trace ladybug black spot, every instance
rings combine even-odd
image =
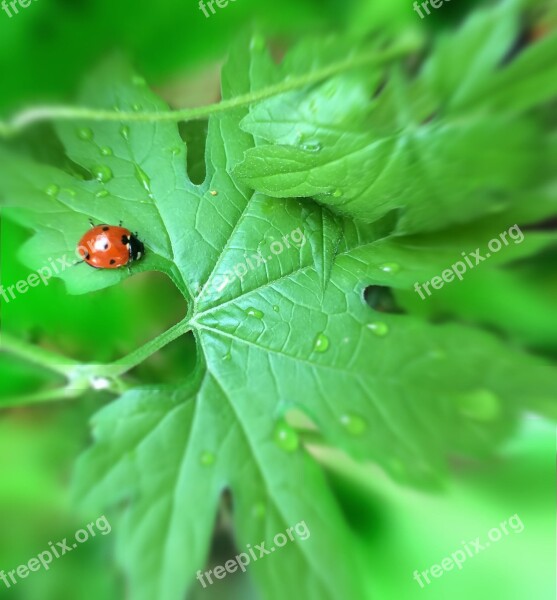
[[[107,231],[111,228],[107,226],[106,226],[102,228],[103,231]]]
[[[124,245],[128,245],[129,243],[129,238],[125,235],[123,235],[122,238],[122,242]]]
[[[110,264],[115,264],[116,260],[115,262],[115,259],[111,259],[110,262]]]
[[[109,248],[109,244],[105,244],[104,246],[104,250],[107,250]]]

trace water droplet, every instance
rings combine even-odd
[[[200,457],[200,461],[203,466],[210,466],[214,464],[215,460],[215,454],[209,451],[203,451]]]
[[[45,190],[45,192],[47,195],[52,197],[57,195],[59,191],[59,187],[57,185],[53,184],[48,186]]]
[[[386,273],[396,273],[401,270],[400,269],[400,265],[396,263],[386,263],[379,266],[380,270]]]
[[[398,458],[392,458],[388,463],[388,465],[394,474],[400,477],[404,476],[407,472],[406,468],[403,462]]]
[[[94,195],[99,198],[105,197],[109,195],[109,192],[106,190],[100,190]]]
[[[171,149],[171,153],[174,155],[179,155],[181,151],[181,148],[177,147],[175,147]]]
[[[258,319],[262,319],[264,317],[264,313],[256,308],[252,307],[248,308],[246,312],[248,316],[254,317]]]
[[[257,502],[252,508],[252,516],[255,518],[260,519],[264,517],[266,513],[266,506],[264,502]]]
[[[341,415],[340,420],[341,425],[346,429],[346,431],[352,435],[357,436],[361,435],[365,432],[367,428],[367,424],[365,420],[360,416],[353,413],[348,413]]]
[[[151,183],[150,179],[144,171],[136,163],[135,168],[135,174],[137,179],[145,190],[148,192],[149,197],[152,197],[151,190]]]
[[[230,361],[231,359],[231,355],[229,351],[228,353],[223,356],[222,359],[224,361]]]
[[[489,390],[484,389],[480,389],[472,392],[460,395],[457,399],[459,411],[464,415],[475,420],[482,421],[490,421],[499,416],[501,409],[501,404],[499,399],[494,393]]]
[[[315,141],[310,141],[302,144],[302,149],[307,151],[310,152],[319,152],[321,149],[321,145],[319,142]]]
[[[140,76],[133,76],[132,78],[132,82],[134,85],[141,86],[146,85],[146,82],[144,78]]]
[[[275,441],[280,448],[288,452],[294,452],[299,447],[299,439],[298,435],[294,429],[284,421],[280,421],[275,428],[273,436]]]
[[[129,139],[129,127],[125,125],[123,125],[120,129],[120,133],[125,140],[128,141]]]
[[[343,194],[342,190],[338,189],[337,189],[333,192],[332,196],[336,198],[338,198],[342,196]]]
[[[105,183],[109,181],[113,178],[113,174],[110,168],[104,165],[97,165],[92,168],[92,172],[96,179],[101,182]]]
[[[265,48],[265,41],[262,35],[254,35],[251,40],[250,43],[250,49],[254,51],[260,52],[264,50]]]
[[[273,309],[275,312],[279,312],[279,310],[280,310],[278,305],[274,305],[273,308]]]
[[[314,349],[317,352],[323,353],[327,351],[329,347],[330,344],[329,339],[324,333],[320,333],[317,337],[315,342]]]
[[[218,195],[218,191],[214,190],[211,190],[210,193],[212,196],[216,196]]]
[[[367,325],[367,328],[375,335],[379,337],[383,337],[387,335],[389,331],[389,327],[386,323],[382,322],[375,322]]]
[[[78,138],[84,141],[89,141],[93,139],[93,134],[94,136],[92,129],[91,129],[87,127],[84,127],[77,130],[77,134]]]
[[[100,152],[103,156],[111,156],[113,153],[112,149],[110,147],[104,146],[105,147],[101,147]]]
[[[136,112],[138,112],[142,110],[142,106],[140,104],[136,103],[132,105],[132,110]]]

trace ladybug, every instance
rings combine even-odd
[[[134,234],[124,227],[104,224],[95,225],[91,222],[92,228],[83,235],[78,244],[77,249],[84,262],[95,268],[102,269],[114,269],[128,265],[133,261],[139,260],[145,252],[143,243]]]

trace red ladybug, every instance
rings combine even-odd
[[[82,236],[77,246],[79,254],[87,264],[95,268],[104,269],[113,269],[128,265],[130,262],[139,260],[145,252],[143,243],[125,227],[102,224],[95,227],[92,223],[92,228]]]

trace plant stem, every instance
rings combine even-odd
[[[0,350],[6,351],[45,368],[53,372],[69,377],[74,370],[80,363],[71,359],[34,345],[29,344],[6,333],[2,333],[0,340]]]
[[[191,330],[189,318],[185,318],[154,339],[135,350],[126,356],[108,365],[98,365],[94,367],[94,374],[100,376],[117,377],[127,372],[137,366],[164,347],[182,335]]]
[[[306,86],[313,85],[347,71],[365,66],[386,64],[418,50],[421,44],[416,37],[409,37],[397,45],[382,52],[373,51],[334,63],[310,73],[294,77],[261,89],[216,103],[200,107],[162,112],[122,112],[81,107],[63,106],[41,106],[22,111],[7,122],[0,121],[0,137],[9,137],[33,123],[46,120],[73,120],[134,122],[158,122],[162,121],[183,122],[206,118],[211,115],[228,111],[270,98],[276,95],[295,90]]]
[[[154,339],[122,358],[112,363],[104,364],[92,364],[82,363],[62,356],[55,353],[19,340],[8,334],[2,334],[0,350],[8,352],[56,373],[63,375],[68,381],[67,387],[33,394],[19,399],[15,398],[8,399],[10,404],[18,404],[39,402],[57,399],[66,399],[76,397],[92,386],[95,378],[108,378],[113,380],[117,388],[122,389],[127,388],[118,378],[191,329],[189,318],[185,318],[181,321]]]
[[[37,404],[54,401],[60,401],[72,399],[77,397],[84,391],[65,387],[60,388],[43,390],[37,392],[24,395],[4,398],[0,399],[0,408],[4,409],[33,404]]]

